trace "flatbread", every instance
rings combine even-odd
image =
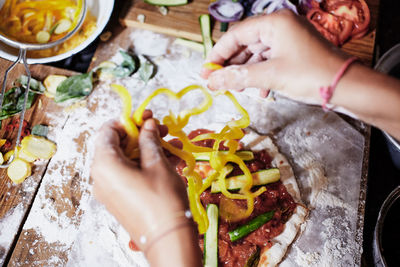
[[[272,165],[279,168],[281,175],[281,181],[298,205],[297,206],[289,220],[285,224],[285,228],[281,234],[272,239],[273,245],[268,249],[266,248],[262,251],[260,256],[259,267],[270,267],[278,265],[284,257],[287,251],[299,232],[301,224],[305,221],[309,210],[302,204],[300,193],[294,173],[288,161],[280,152],[269,136],[262,136],[247,128],[246,135],[241,140],[246,149],[256,152],[262,150],[266,150],[272,159]]]
[[[300,192],[298,185],[291,166],[288,161],[279,151],[277,147],[269,136],[261,135],[250,129],[246,129],[246,135],[239,141],[244,145],[244,149],[256,152],[266,150],[272,159],[271,163],[273,167],[279,168],[281,176],[280,180],[286,188],[287,191],[292,197],[297,204],[297,206],[289,220],[285,223],[285,227],[282,233],[275,237],[271,240],[273,244],[270,248],[265,248],[261,251],[260,256],[259,267],[268,267],[277,266],[283,259],[288,249],[300,232],[300,227],[305,221],[308,214],[308,209],[302,204]],[[224,126],[218,123],[217,123],[208,125],[207,129],[218,132]],[[208,173],[211,167],[204,169],[204,173]],[[199,171],[201,168],[196,170]]]

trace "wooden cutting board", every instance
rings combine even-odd
[[[126,26],[144,29],[201,42],[202,40],[198,18],[202,14],[208,13],[208,6],[211,0],[193,0],[187,5],[175,7],[168,7],[169,11],[167,15],[162,15],[157,6],[153,6],[143,2],[143,0],[136,0],[134,1],[128,1],[125,13],[121,18],[121,23]],[[353,40],[344,45],[342,49],[348,53],[358,57],[370,67],[372,63],[374,49],[376,28],[379,8],[379,0],[366,0],[371,12],[371,17],[370,32],[360,40]],[[212,36],[213,40],[217,41],[223,33],[220,32],[220,23],[216,22],[213,27]],[[142,23],[137,20],[139,14],[145,15],[145,21]]]
[[[14,244],[18,238],[19,230],[22,226],[25,216],[29,211],[41,182],[41,180],[46,170],[48,161],[44,164],[38,165],[34,167],[32,176],[30,179],[31,186],[27,191],[24,183],[16,185],[11,182],[6,173],[6,169],[0,169],[0,222],[5,215],[18,207],[21,211],[14,216],[12,221],[9,221],[7,225],[1,224],[0,227],[5,227],[9,229],[15,229],[15,236],[7,240],[8,237],[0,236],[2,243],[0,247],[0,264],[9,258]],[[63,107],[59,106],[53,100],[43,96],[36,96],[34,104],[31,108],[26,111],[25,115],[25,119],[31,127],[38,124],[43,124],[52,127],[60,127],[64,124],[68,114],[55,124],[50,122],[49,117],[54,114],[63,114]],[[30,70],[33,78],[41,81],[50,74],[72,75],[76,72],[43,65],[31,65]],[[0,137],[12,141],[14,147],[15,141],[17,134],[17,128],[10,132],[7,128],[7,125],[16,120],[19,120],[19,115],[11,117],[2,121],[2,126],[0,129]],[[9,89],[13,81],[25,72],[24,68],[22,64],[18,64],[9,74],[7,82]],[[5,70],[11,65],[11,62],[0,58],[0,73],[4,74]]]

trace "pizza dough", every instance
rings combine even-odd
[[[299,233],[301,224],[305,221],[308,211],[306,207],[301,202],[300,191],[298,187],[297,182],[292,169],[288,161],[279,151],[269,136],[262,136],[249,129],[246,129],[246,135],[241,140],[246,149],[257,152],[265,149],[272,158],[272,165],[279,168],[281,175],[281,180],[287,190],[298,204],[294,212],[290,218],[286,223],[283,232],[279,235],[272,239],[273,244],[271,248],[265,249],[261,252],[259,266],[262,267],[268,267],[275,266],[281,262],[285,255],[288,249]]]

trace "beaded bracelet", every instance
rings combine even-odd
[[[323,86],[319,88],[320,95],[322,99],[322,108],[326,111],[330,110],[331,109],[327,107],[327,105],[332,97],[335,89],[339,81],[343,76],[346,71],[352,63],[358,60],[358,58],[356,57],[352,57],[347,60],[344,63],[336,74],[331,85],[329,86]]]

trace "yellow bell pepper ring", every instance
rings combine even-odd
[[[210,70],[215,70],[222,69],[223,67],[222,65],[215,63],[211,62],[207,62],[203,64],[203,68]]]
[[[229,98],[242,117],[237,120],[227,122],[226,126],[218,133],[209,133],[200,135],[191,140],[183,130],[189,121],[190,117],[205,112],[211,107],[213,98],[209,92],[203,87],[196,85],[187,86],[180,91],[176,93],[166,88],[161,88],[153,92],[150,96],[146,98],[131,116],[132,106],[132,101],[129,92],[122,86],[113,84],[112,87],[114,91],[118,93],[122,100],[123,104],[123,110],[121,116],[121,121],[124,126],[129,137],[129,143],[125,153],[133,158],[138,158],[140,153],[137,147],[138,131],[137,127],[143,125],[143,113],[153,98],[160,94],[164,94],[173,99],[179,100],[187,93],[194,90],[201,90],[204,95],[204,99],[202,103],[194,108],[182,111],[177,116],[171,112],[163,118],[163,123],[168,127],[170,135],[178,138],[182,143],[182,149],[176,148],[169,143],[161,139],[161,146],[166,149],[186,162],[186,166],[183,170],[183,174],[186,178],[188,182],[187,192],[190,206],[194,219],[198,225],[199,234],[204,234],[208,226],[208,218],[205,209],[200,200],[200,195],[211,186],[212,182],[218,181],[222,194],[231,199],[241,199],[247,201],[247,208],[239,212],[242,219],[250,216],[254,208],[254,198],[263,193],[267,188],[261,187],[255,192],[251,192],[251,188],[253,184],[253,178],[249,170],[241,158],[235,154],[239,147],[239,141],[244,135],[243,128],[249,127],[250,121],[248,113],[239,103],[232,93],[227,91],[217,93],[216,96],[223,95]],[[245,175],[246,179],[244,187],[237,193],[233,193],[229,192],[226,186],[226,176],[234,169],[230,162],[238,165]],[[205,152],[210,153],[210,166],[214,169],[209,176],[203,180],[199,174],[195,170],[196,161],[192,153]],[[195,145],[194,142],[213,138],[214,144],[212,148],[199,146]],[[222,154],[219,149],[221,143],[229,149]],[[214,68],[218,68],[217,64],[211,63],[207,67]]]
[[[124,87],[120,85],[116,84],[112,84],[111,86],[113,90],[119,95],[122,101],[123,107],[120,119],[121,122],[124,127],[128,137],[128,143],[125,149],[125,153],[127,156],[131,155],[132,151],[138,147],[138,139],[139,133],[138,129],[134,123],[131,118],[132,106],[132,99],[130,94],[128,90]],[[131,156],[137,157],[139,153],[135,153]]]

